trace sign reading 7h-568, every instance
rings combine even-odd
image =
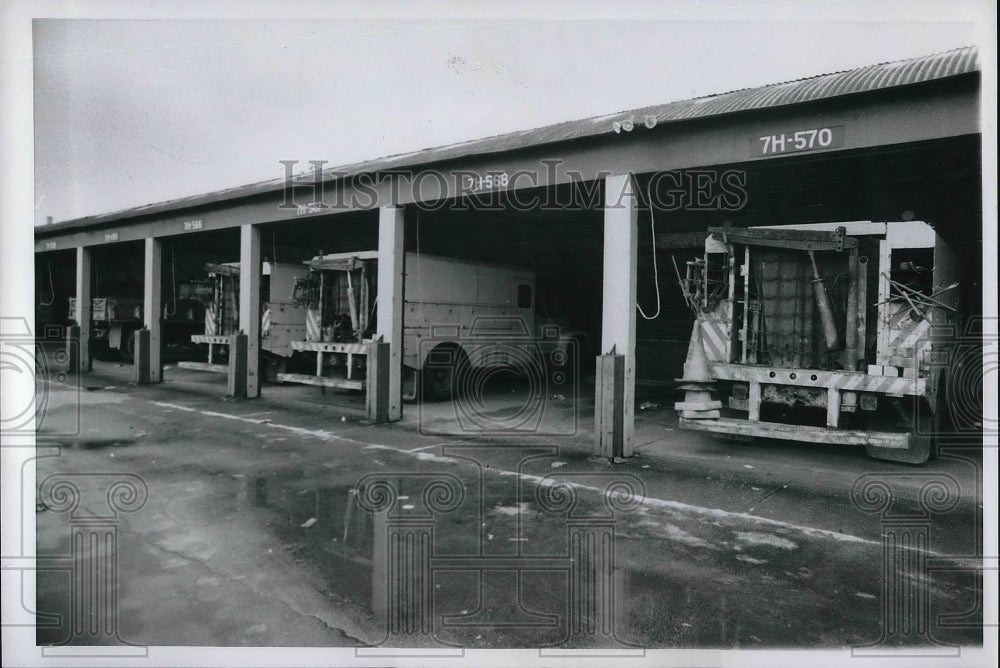
[[[766,156],[843,147],[844,143],[844,126],[839,126],[790,131],[754,137],[750,141],[750,152],[752,157]]]

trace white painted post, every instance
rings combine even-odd
[[[241,225],[240,248],[239,300],[239,329],[248,336],[247,347],[246,398],[254,398],[260,396],[260,339],[261,329],[260,290],[262,270],[260,232],[259,228],[251,224]]]
[[[157,383],[162,381],[162,349],[161,345],[162,313],[162,240],[154,238],[145,238],[144,285],[144,326],[150,332],[149,345],[149,354],[142,361],[149,363],[148,375],[144,374],[150,383]]]
[[[388,421],[399,421],[402,415],[401,377],[402,371],[403,323],[404,219],[404,208],[394,205],[380,207],[379,215],[378,267],[377,280],[377,331],[376,338],[381,337],[384,342],[389,344]]]
[[[81,373],[92,370],[92,362],[89,347],[89,342],[91,337],[92,319],[91,288],[91,249],[78,246],[76,258],[76,285],[77,323],[79,330],[79,356]]]
[[[601,352],[607,355],[613,353],[625,356],[624,389],[621,397],[614,397],[612,401],[622,401],[622,456],[627,457],[633,454],[634,422],[635,363],[636,336],[635,331],[637,256],[637,225],[638,205],[635,182],[631,174],[605,177],[605,192],[603,266],[603,298]],[[601,438],[599,431],[594,436]]]

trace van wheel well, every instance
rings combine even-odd
[[[424,399],[435,400],[455,399],[458,391],[457,380],[469,363],[468,355],[460,345],[454,342],[444,342],[434,347],[425,360],[424,365],[420,373]]]

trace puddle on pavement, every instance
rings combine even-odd
[[[612,538],[607,521],[580,521],[598,506],[582,500],[576,520],[541,509],[532,487],[516,497],[508,481],[487,481],[482,499],[474,479],[464,479],[460,505],[431,515],[420,474],[392,481],[398,496],[391,512],[374,515],[359,504],[359,493],[351,484],[320,484],[298,472],[286,475],[234,476],[236,509],[262,511],[275,538],[296,559],[322,576],[331,605],[352,610],[387,637],[386,645],[454,644],[465,647],[583,646],[615,647],[768,648],[795,646],[833,647],[869,643],[878,637],[879,603],[852,596],[854,589],[834,590],[848,564],[832,564],[806,546],[792,550],[787,542],[754,533],[728,533],[731,544],[707,551],[643,529],[650,516],[640,513],[614,523],[617,538]],[[877,569],[865,588],[878,592]],[[813,568],[808,578],[802,575],[803,559]],[[747,558],[748,549],[770,550]]]
[[[76,439],[62,444],[63,445],[82,450],[101,450],[109,448],[123,448],[133,445],[135,441],[131,439]]]
[[[371,604],[371,562],[373,529],[370,514],[361,510],[349,486],[304,487],[296,480],[302,476],[265,476],[259,477],[236,475],[234,479],[236,508],[265,510],[275,521],[268,522],[276,537],[295,559],[307,563],[330,583],[326,595],[331,599],[347,601],[366,608]]]

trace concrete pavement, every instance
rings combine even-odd
[[[882,547],[887,525],[885,514],[860,509],[850,490],[863,475],[890,482],[895,512],[919,510],[929,476],[957,484],[953,507],[929,518],[922,558],[962,562],[976,554],[980,482],[975,454],[956,452],[918,470],[872,461],[860,451],[785,443],[723,444],[701,435],[678,431],[669,409],[641,411],[637,424],[637,456],[616,467],[589,452],[589,409],[558,406],[566,425],[565,413],[576,409],[578,427],[559,433],[490,435],[470,429],[453,433],[455,407],[443,403],[409,411],[400,425],[365,425],[360,398],[299,387],[267,387],[261,400],[224,401],[224,378],[169,368],[163,386],[131,387],[129,368],[100,364],[78,393],[70,386],[52,386],[39,440],[59,444],[59,455],[40,460],[38,477],[78,472],[140,475],[150,496],[140,511],[120,516],[119,638],[130,642],[152,644],[353,646],[405,643],[399,634],[392,635],[372,598],[379,594],[378,518],[354,503],[359,481],[375,473],[395,483],[397,495],[420,499],[420,476],[451,476],[462,481],[463,505],[437,518],[434,546],[437,554],[552,557],[567,554],[566,531],[573,517],[544,506],[557,481],[570,482],[580,508],[592,517],[617,493],[606,486],[614,479],[631,485],[625,511],[615,516],[615,633],[599,639],[655,647],[842,647],[878,641],[883,613]],[[582,641],[568,632],[567,582],[536,571],[475,573],[455,566],[435,575],[432,632],[408,636],[409,642],[441,641],[469,647],[512,647]],[[973,609],[981,591],[971,570],[909,573],[933,603],[935,614]],[[70,550],[67,514],[42,509],[38,514],[38,552],[64,555]],[[67,610],[66,575],[39,575],[39,606]],[[969,628],[934,627],[935,637],[961,643],[976,642],[975,616]],[[65,626],[38,632],[40,643],[57,643],[67,638]],[[84,491],[85,506],[96,512],[103,500],[97,487]],[[401,500],[394,512],[421,512],[421,502]]]

